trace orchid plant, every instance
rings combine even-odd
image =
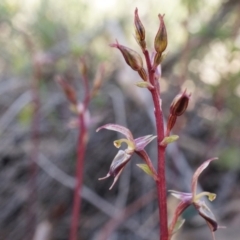
[[[177,207],[171,224],[168,227],[167,204],[167,197],[165,173],[165,151],[168,144],[178,139],[177,135],[171,135],[171,131],[176,123],[177,118],[186,111],[190,97],[186,90],[178,95],[174,98],[170,107],[170,112],[165,130],[164,128],[162,107],[161,100],[161,64],[165,56],[164,52],[167,47],[168,41],[167,33],[164,21],[164,15],[158,14],[160,23],[154,42],[154,51],[151,58],[147,48],[145,38],[145,29],[139,17],[137,7],[134,16],[135,38],[140,47],[146,63],[146,68],[144,67],[143,60],[140,54],[133,50],[116,42],[109,46],[116,48],[120,51],[127,64],[135,71],[136,71],[142,80],[136,83],[137,87],[145,88],[150,92],[154,104],[154,108],[157,136],[150,135],[134,138],[130,130],[122,126],[114,124],[107,124],[98,128],[97,132],[102,129],[106,129],[116,131],[122,133],[126,138],[121,139],[114,141],[115,147],[119,148],[124,143],[128,144],[126,150],[119,150],[112,162],[109,171],[105,177],[99,178],[101,180],[111,177],[115,178],[110,188],[112,189],[126,165],[130,160],[133,154],[137,153],[145,163],[137,165],[148,174],[152,176],[155,181],[158,194],[158,200],[160,224],[160,240],[170,240],[175,231],[176,225],[178,218],[186,208],[192,205],[196,208],[200,216],[204,218],[209,226],[212,233],[218,229],[218,225],[213,214],[201,198],[206,195],[210,200],[214,200],[216,195],[208,192],[204,192],[197,194],[196,190],[198,178],[201,173],[215,158],[210,159],[203,163],[197,170],[193,176],[192,181],[192,193],[185,193],[171,190],[171,194],[181,200]],[[155,137],[157,140],[158,166],[156,171],[150,158],[144,149],[146,145],[150,143]]]

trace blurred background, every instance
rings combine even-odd
[[[188,110],[184,115],[179,118],[172,132],[180,136],[180,140],[167,147],[167,175],[168,189],[186,192],[190,190],[191,177],[195,169],[205,160],[211,157],[219,157],[219,160],[212,163],[199,178],[199,190],[203,189],[217,194],[217,199],[209,205],[216,216],[220,225],[228,227],[216,231],[216,239],[221,240],[229,239],[234,240],[240,239],[240,126],[239,122],[240,112],[240,0],[204,0],[200,1],[184,0],[155,1],[99,0],[21,0],[0,0],[0,183],[0,240],[20,240],[24,239],[45,240],[68,240],[73,194],[78,130],[68,128],[73,115],[69,109],[69,105],[61,89],[54,80],[56,75],[63,75],[77,90],[79,99],[83,100],[84,90],[78,66],[80,57],[84,57],[88,66],[88,73],[91,85],[99,65],[104,63],[105,69],[103,88],[90,104],[89,140],[86,153],[84,171],[84,186],[82,192],[82,205],[78,239],[87,240],[158,239],[158,213],[154,181],[135,165],[142,162],[138,156],[134,156],[123,172],[117,184],[109,191],[112,179],[98,181],[99,177],[105,176],[117,151],[111,142],[122,137],[114,132],[105,130],[95,133],[96,128],[107,123],[116,123],[128,127],[136,137],[155,133],[155,128],[151,98],[147,90],[137,88],[134,84],[141,79],[124,62],[122,57],[118,51],[109,47],[116,39],[124,45],[141,52],[134,38],[133,14],[137,6],[140,17],[146,29],[148,50],[152,51],[154,38],[159,26],[158,13],[164,14],[169,40],[166,57],[163,63],[161,84],[163,111],[167,119],[172,98],[185,89],[192,95]],[[182,215],[186,222],[174,239],[212,239],[211,234],[206,224],[191,208]],[[146,148],[156,167],[156,140]],[[168,202],[170,219],[178,202],[169,195]]]

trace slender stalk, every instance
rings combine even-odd
[[[70,231],[69,240],[77,240],[78,223],[79,223],[81,204],[81,197],[78,192],[82,190],[83,175],[84,161],[86,148],[87,140],[87,128],[85,120],[85,113],[88,107],[88,106],[90,99],[90,94],[87,76],[84,74],[82,74],[83,81],[85,93],[84,101],[83,102],[83,106],[80,112],[78,117],[79,121],[79,134],[77,150],[77,155],[76,178],[76,183],[74,192],[74,196],[72,214],[71,227]]]
[[[74,196],[73,206],[72,213],[71,228],[69,238],[71,240],[75,240],[77,239],[78,221],[80,217],[81,199],[80,194],[79,196],[79,191],[81,191],[82,187],[83,173],[84,159],[86,147],[87,135],[87,131],[86,126],[84,120],[84,112],[80,114],[79,115],[79,135],[77,151],[77,158],[76,179],[76,183],[75,187]]]
[[[166,184],[165,171],[165,147],[161,146],[160,144],[164,137],[164,131],[163,116],[160,101],[160,97],[159,92],[158,90],[159,86],[155,81],[155,71],[152,67],[151,60],[150,62],[149,52],[146,50],[143,52],[146,60],[148,70],[149,78],[150,83],[154,86],[154,88],[150,90],[152,97],[155,109],[154,111],[155,115],[156,125],[157,130],[158,158],[158,165],[157,172],[159,181],[156,181],[157,188],[158,194],[159,215],[160,221],[160,240],[168,240],[168,229],[167,206]]]

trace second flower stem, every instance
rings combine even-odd
[[[83,112],[79,114],[79,136],[77,150],[77,160],[76,175],[76,179],[73,206],[72,213],[71,228],[70,233],[69,240],[76,240],[77,238],[78,224],[78,220],[80,216],[81,201],[80,192],[82,188],[83,173],[84,161],[85,152],[86,148],[87,134],[86,126],[84,120],[84,112]]]

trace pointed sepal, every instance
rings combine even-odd
[[[192,178],[191,188],[193,195],[193,199],[194,199],[196,195],[196,191],[197,187],[198,179],[200,175],[209,165],[213,160],[217,160],[219,158],[212,158],[208,160],[207,160],[200,165],[195,172]]]
[[[113,160],[108,173],[105,177],[101,178],[99,178],[99,180],[103,180],[111,176],[115,177],[114,178],[114,181],[110,189],[113,187],[120,175],[120,174],[125,166],[129,161],[132,155],[133,154],[129,154],[125,151],[121,150],[119,150],[117,154]]]
[[[157,137],[158,136],[149,135],[148,135],[134,139],[135,147],[135,151],[140,151],[144,149],[149,143]]]
[[[126,138],[131,141],[134,141],[133,136],[130,130],[129,129],[117,124],[108,124],[104,125],[98,128],[96,131],[97,132],[102,129],[106,129],[119,132],[123,134],[123,136],[124,134]]]
[[[195,206],[199,214],[202,218],[204,218],[207,223],[209,227],[212,232],[216,231],[218,228],[218,224],[214,215],[207,205],[206,205],[205,201],[198,201],[196,204],[194,201],[194,206]]]

